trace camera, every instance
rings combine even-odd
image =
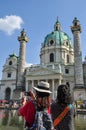
[[[25,96],[31,96],[31,92],[29,91],[30,92],[25,92]]]

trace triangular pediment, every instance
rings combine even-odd
[[[16,71],[16,68],[14,67],[4,67],[3,70],[3,72],[9,72]]]
[[[31,75],[35,76],[38,75],[36,76],[41,75],[48,75],[57,73],[52,70],[47,68],[38,68],[40,69],[36,69],[31,72],[28,72],[27,75]]]

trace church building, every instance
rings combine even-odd
[[[29,40],[24,29],[22,30],[20,35],[18,38],[18,40],[20,44],[19,52],[19,56],[18,56],[14,53],[8,56],[5,63],[4,62],[2,73],[2,78],[0,82],[0,99],[15,100],[17,100],[21,98],[21,96],[22,92],[26,91],[33,90],[33,86],[37,86],[38,82],[41,81],[46,81],[50,84],[50,88],[52,92],[51,97],[52,95],[52,99],[56,99],[57,89],[58,85],[63,84],[67,84],[70,88],[71,91],[74,98],[74,100],[85,100],[86,98],[86,56],[84,62],[82,62],[82,57],[81,42],[81,38],[80,34],[82,30],[81,27],[79,20],[76,18],[74,18],[73,23],[71,27],[71,31],[73,35],[73,44],[68,34],[64,32],[63,32],[61,24],[58,19],[56,21],[52,32],[46,35],[40,49],[40,64],[33,64],[30,66],[26,67],[25,62],[26,64],[26,43],[30,41]]]

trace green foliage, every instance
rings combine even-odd
[[[19,120],[17,116],[16,115],[12,117],[9,123],[10,126],[19,126]]]
[[[21,129],[17,127],[7,126],[0,126],[0,130],[19,130]],[[23,130],[22,128],[21,130]]]
[[[21,121],[19,121],[19,126],[20,130],[24,130],[24,119],[23,117]]]
[[[16,115],[12,117],[10,121],[9,126],[17,127],[21,130],[23,130],[24,126],[24,121],[23,117],[21,121],[19,121],[19,117]]]
[[[24,130],[24,118],[18,116],[17,113],[13,114],[12,115],[11,111],[7,112],[9,111],[6,111],[5,116],[2,120],[1,123],[2,123],[0,127],[0,130]],[[86,120],[84,119],[85,117],[84,116],[86,115],[77,115],[74,121],[75,130],[86,130]]]
[[[76,116],[76,119],[74,121],[75,130],[86,130],[86,120],[81,119],[83,118],[78,117],[78,119]],[[83,114],[83,116],[84,116],[84,115]],[[83,121],[82,122],[82,120],[83,120]]]
[[[2,113],[5,114],[5,115],[2,120],[2,125],[7,125],[8,123],[9,113],[7,112]]]

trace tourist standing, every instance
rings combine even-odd
[[[31,100],[27,101],[27,102],[23,107],[19,109],[19,114],[23,116],[25,118],[26,122],[26,127],[25,125],[26,130],[52,130],[53,128],[51,116],[49,112],[48,113],[48,109],[50,106],[51,101],[50,97],[51,91],[49,90],[50,88],[49,83],[42,81],[40,81],[36,87],[33,87],[36,92],[36,96],[35,94],[36,99],[35,100]]]
[[[70,91],[70,89],[68,85],[60,85],[59,87],[58,85],[57,93],[57,97],[56,101],[51,104],[51,113],[54,126],[55,129],[58,130],[74,130],[74,126],[73,119],[75,116],[75,112],[74,108],[72,104],[72,100],[73,102],[72,97]]]

